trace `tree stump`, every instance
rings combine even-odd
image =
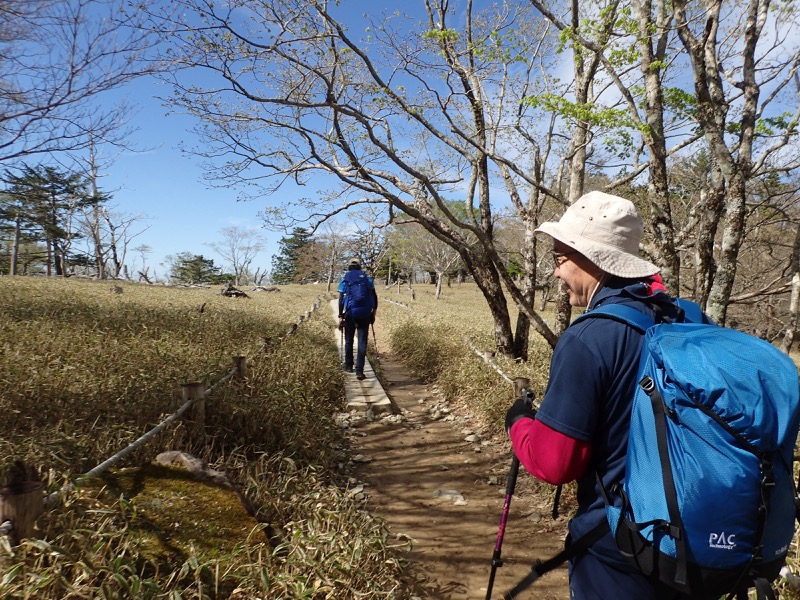
[[[36,519],[43,513],[43,483],[38,481],[27,481],[9,485],[0,489],[0,524],[9,520],[12,524],[13,528],[9,535],[12,545],[18,545],[23,538],[32,538]]]
[[[238,297],[249,298],[249,296],[243,291],[235,287],[229,282],[226,287],[222,290],[221,295],[228,297]]]

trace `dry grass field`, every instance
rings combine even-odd
[[[37,535],[15,546],[0,536],[0,598],[314,598],[407,599],[406,571],[380,521],[356,504],[347,488],[348,444],[334,418],[344,407],[344,382],[334,341],[333,324],[323,286],[282,286],[279,292],[249,292],[250,298],[223,298],[221,288],[201,289],[59,279],[2,277],[0,281],[0,485],[6,482],[14,459],[33,467],[48,491],[59,496],[37,521]],[[425,381],[501,436],[503,417],[513,395],[513,386],[505,377],[527,376],[538,398],[545,389],[550,349],[533,333],[527,364],[496,356],[490,365],[475,353],[493,350],[492,320],[475,285],[447,287],[437,302],[432,286],[418,286],[413,302],[407,290],[379,289],[381,326],[389,332],[392,352]],[[83,475],[174,412],[183,403],[182,384],[196,381],[208,386],[230,371],[233,355],[247,358],[248,374],[214,389],[206,402],[206,428],[200,434],[181,419],[98,478],[87,481]],[[159,452],[177,449],[188,451],[229,476],[246,507],[212,486],[192,487],[182,474],[148,465]],[[314,304],[320,307],[290,335],[286,333]],[[797,573],[798,549],[795,543],[789,566]],[[186,511],[204,511],[202,519]]]
[[[315,286],[286,286],[278,292],[250,292],[251,298],[226,298],[216,289],[165,288],[119,283],[121,294],[109,282],[0,277],[0,410],[4,416],[0,444],[0,474],[7,482],[13,460],[33,467],[49,492],[60,497],[37,521],[38,535],[12,547],[7,537],[0,537],[0,598],[227,598],[235,592],[246,598],[335,598],[343,589],[365,598],[383,598],[398,585],[400,566],[387,545],[383,528],[355,505],[337,471],[347,449],[333,416],[343,408],[343,383],[326,302],[290,336],[285,334],[325,291]],[[179,421],[96,480],[79,477],[170,415],[182,402],[182,383],[213,383],[230,370],[233,356],[248,358],[248,377],[233,380],[215,390],[206,401],[206,428],[202,436]],[[250,517],[212,486],[190,486],[181,474],[145,467],[158,452],[174,449],[186,450],[227,474],[248,504]],[[186,515],[196,504],[200,513]],[[224,516],[211,523],[213,512]]]

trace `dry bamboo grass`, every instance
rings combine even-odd
[[[206,378],[210,381],[229,370],[231,356],[248,355],[249,376],[221,387],[207,403],[207,436],[196,439],[181,426],[162,434],[127,459],[129,464],[146,464],[160,451],[177,447],[191,452],[229,475],[245,493],[255,513],[283,533],[277,546],[265,540],[263,523],[225,551],[183,539],[181,552],[143,552],[142,528],[157,528],[138,496],[79,485],[38,520],[39,535],[13,548],[0,536],[0,598],[228,598],[234,591],[248,598],[338,598],[342,589],[364,598],[387,598],[398,592],[401,569],[386,542],[384,530],[354,505],[336,471],[346,445],[332,415],[343,407],[343,383],[332,333],[333,322],[325,309],[302,323],[291,337],[284,334],[316,301],[319,290],[313,286],[287,286],[278,293],[253,294],[251,299],[224,298],[215,290],[178,289],[122,284],[123,293],[111,293],[106,282],[0,277],[0,408],[5,416],[4,434],[0,440],[0,465],[16,458],[37,466],[50,492],[59,489],[131,441],[181,404],[181,383]],[[265,351],[262,338],[285,338]]]

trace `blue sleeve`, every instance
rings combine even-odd
[[[537,413],[537,419],[552,429],[575,439],[591,443],[594,436],[599,418],[599,400],[603,395],[603,378],[597,356],[581,339],[567,331],[557,345],[551,360],[548,384],[541,406]]]
[[[342,280],[340,280],[338,287],[338,293],[345,293],[345,282],[343,278]]]
[[[552,357],[548,385],[537,418],[552,429],[576,439],[609,448],[610,452],[627,437],[631,402],[636,388],[639,357],[644,337],[636,328],[605,318],[591,318],[570,327],[562,335]]]

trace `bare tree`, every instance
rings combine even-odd
[[[543,77],[545,52],[552,52],[557,41],[531,19],[531,9],[499,3],[478,13],[468,0],[459,6],[445,0],[421,0],[422,18],[387,14],[369,21],[369,34],[352,33],[338,17],[339,8],[333,2],[296,0],[281,2],[242,2],[234,8],[200,0],[179,1],[190,21],[171,25],[183,46],[193,52],[182,60],[185,66],[204,68],[216,74],[221,85],[201,90],[177,81],[175,103],[198,117],[203,135],[214,147],[202,153],[213,160],[208,172],[226,182],[263,183],[268,192],[288,180],[309,184],[314,176],[328,174],[317,197],[300,199],[279,216],[298,215],[317,223],[353,207],[368,204],[389,204],[390,220],[400,212],[419,222],[427,232],[456,250],[485,297],[494,318],[496,344],[500,353],[516,353],[506,292],[550,344],[557,338],[507,271],[494,245],[493,187],[497,185],[515,196],[534,230],[545,198],[555,198],[563,206],[560,191],[547,188],[544,163],[534,166],[546,153],[531,148],[531,140],[540,139],[540,123],[550,123],[551,108],[525,103],[525,96],[540,92],[545,81],[558,94],[554,77]],[[446,204],[451,197],[460,197],[467,208],[463,216],[453,214]],[[558,143],[561,154],[567,153],[567,144]]]
[[[326,291],[330,292],[340,263],[347,246],[347,240],[346,235],[342,230],[342,224],[329,221],[323,225],[323,233],[318,235],[319,240],[326,245],[328,251],[326,263],[327,278],[326,285]]]
[[[33,155],[85,149],[95,140],[114,141],[130,108],[124,105],[108,108],[96,102],[100,96],[141,76],[158,70],[158,64],[147,59],[157,41],[141,18],[143,13],[122,0],[10,0],[0,5],[0,65],[3,75],[0,85],[0,162],[7,162]]]
[[[104,204],[100,204],[84,208],[77,220],[77,229],[88,242],[87,254],[95,259],[98,278],[131,278],[126,262],[129,249],[134,240],[145,232],[150,227],[143,224],[144,216],[140,214],[132,214],[118,211],[115,207]]]
[[[147,256],[152,253],[152,247],[146,244],[141,244],[133,248],[133,251],[139,253],[141,260],[141,269],[137,270],[139,276],[139,280],[143,280],[148,283],[152,283],[149,273],[149,267],[147,264]]]
[[[541,1],[529,0],[577,49],[601,57],[604,79],[613,81],[628,106],[630,131],[639,136],[648,153],[648,194],[642,198],[650,207],[651,253],[674,292],[680,292],[681,249],[693,249],[697,272],[694,289],[710,315],[723,324],[732,295],[749,213],[763,204],[756,183],[783,178],[800,166],[800,156],[795,139],[800,115],[800,91],[796,73],[800,63],[800,46],[793,35],[797,25],[793,7],[757,0],[742,2],[715,0],[665,2],[646,0],[633,0],[623,5],[612,3],[599,12],[595,3],[573,1],[572,12],[582,11],[581,24],[564,22]],[[673,209],[688,198],[679,194],[684,184],[668,173],[667,157],[688,151],[707,162],[691,205],[682,211],[683,221],[675,223]],[[614,22],[612,44],[602,44],[591,34],[599,29],[600,16],[616,10],[621,17]],[[635,163],[625,167],[632,176],[642,172]]]
[[[222,6],[207,0],[180,0],[188,21],[170,25],[188,53],[180,64],[211,71],[219,85],[200,89],[176,77],[175,103],[198,117],[200,129],[213,146],[200,153],[210,159],[209,173],[228,185],[233,182],[259,186],[257,194],[273,191],[288,181],[317,187],[320,191],[268,215],[316,224],[363,204],[389,204],[389,220],[410,219],[456,251],[486,298],[495,323],[495,340],[499,352],[522,357],[531,325],[553,346],[569,315],[565,311],[552,330],[533,307],[538,257],[534,230],[541,220],[556,217],[587,188],[621,189],[645,207],[649,232],[647,251],[662,268],[673,290],[680,290],[680,251],[693,248],[708,276],[701,279],[710,314],[724,323],[753,178],[779,176],[797,165],[797,152],[788,150],[798,123],[798,100],[790,84],[798,62],[794,49],[781,53],[783,26],[790,11],[753,0],[747,5],[711,0],[688,5],[684,2],[569,3],[563,23],[541,2],[495,4],[478,12],[470,0],[419,0],[417,15],[397,12],[370,19],[346,23],[339,4],[322,0],[248,1]],[[680,225],[674,223],[674,182],[670,180],[668,159],[688,150],[709,153],[711,170],[705,188]],[[512,277],[498,248],[495,228],[498,203],[510,204],[525,227],[522,277]],[[571,49],[572,80],[563,85],[555,75],[565,62],[554,52],[560,43]],[[447,204],[453,198],[464,200],[465,214],[455,214]],[[508,297],[522,315],[514,332]],[[766,22],[776,26],[774,37],[762,36]],[[785,115],[771,106],[783,102]]]
[[[374,274],[388,254],[389,250],[386,237],[387,217],[386,212],[375,207],[367,207],[354,212],[352,222],[354,233],[350,239],[348,245],[354,255],[360,258],[363,268],[370,273]]]
[[[435,296],[436,300],[440,299],[442,291],[442,282],[445,274],[457,265],[460,261],[460,257],[454,249],[440,240],[427,234],[421,239],[421,243],[418,249],[418,255],[423,265],[436,274],[436,287]]]
[[[266,243],[265,239],[256,229],[231,226],[220,229],[220,233],[223,239],[222,241],[207,244],[228,263],[235,276],[235,285],[240,285],[244,283],[246,278],[251,275],[250,270],[252,265],[258,254],[264,250]]]

